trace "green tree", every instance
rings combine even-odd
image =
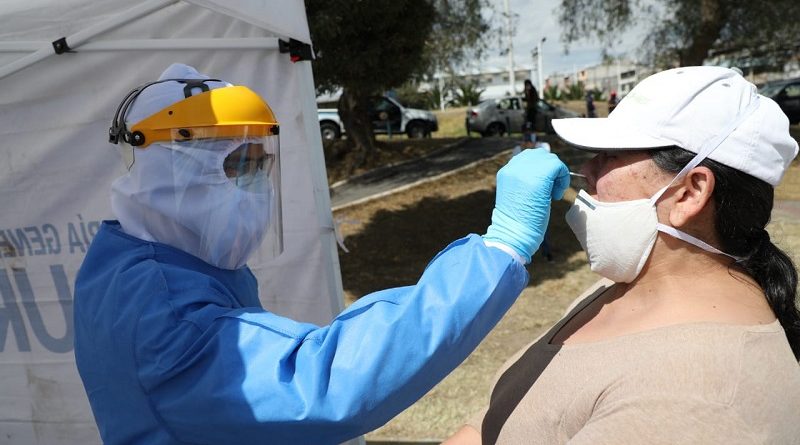
[[[586,91],[583,82],[580,81],[575,83],[570,84],[567,89],[564,93],[563,96],[565,100],[583,100],[586,95]]]
[[[432,0],[436,10],[436,15],[432,30],[425,47],[423,69],[418,75],[434,85],[428,92],[433,108],[439,108],[443,94],[456,90],[453,79],[457,77],[458,71],[474,62],[479,61],[501,33],[500,24],[493,3],[489,0]],[[447,80],[440,84],[439,79],[435,74],[446,76]]]
[[[430,36],[426,42],[424,55],[425,59],[424,70],[422,74],[445,73],[452,75],[462,66],[472,61],[479,60],[490,45],[490,37],[499,32],[498,26],[492,26],[494,7],[488,0],[432,0],[436,13]]]
[[[446,95],[449,90],[446,84],[444,89],[440,89],[438,82],[433,82],[427,90],[421,90],[418,81],[410,80],[394,90],[397,99],[404,105],[413,108],[433,110],[439,108],[442,95]]]
[[[470,81],[457,81],[454,89],[453,90],[453,98],[450,103],[455,106],[469,106],[474,105],[480,102],[480,97],[484,90],[484,89],[479,88],[478,82],[474,80]]]
[[[561,91],[557,85],[552,85],[544,89],[543,96],[545,100],[549,101],[553,101],[566,100],[566,98],[562,97]]]
[[[770,0],[764,1],[742,0],[561,0],[559,20],[563,28],[562,39],[567,45],[581,39],[596,37],[609,49],[618,41],[618,36],[634,24],[650,22],[651,29],[642,45],[646,58],[660,67],[700,65],[713,54],[736,53],[771,58],[774,64],[787,59],[797,52],[800,41],[796,28],[800,20],[800,0]]]
[[[419,90],[419,84],[413,80],[405,83],[397,88],[394,89],[395,98],[401,102],[404,106],[421,109],[431,109],[428,94]]]
[[[414,73],[420,71],[424,61],[423,52],[434,21],[435,9],[431,0],[395,0],[388,2],[372,2],[364,0],[305,0],[312,40],[318,56],[313,65],[318,91],[329,91],[342,87],[342,94],[337,107],[350,142],[359,154],[355,167],[374,155],[374,138],[369,111],[370,97],[402,84]]]
[[[424,93],[426,98],[427,109],[439,109],[443,98],[450,89],[446,86],[441,89],[437,83],[430,89]]]

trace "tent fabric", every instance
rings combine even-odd
[[[342,292],[330,204],[314,100],[313,79],[309,62],[291,63],[288,56],[273,49],[226,49],[82,51],[77,46],[73,52],[51,56],[0,79],[0,246],[0,444],[86,444],[100,442],[75,365],[72,344],[72,291],[75,275],[100,221],[111,217],[109,198],[110,183],[125,170],[118,154],[106,139],[112,115],[123,96],[133,87],[154,79],[174,61],[189,64],[206,74],[248,86],[266,98],[281,124],[284,254],[268,263],[257,253],[249,263],[260,283],[261,302],[271,311],[306,322],[325,324],[342,309]],[[94,37],[89,42],[153,39],[184,39],[288,37],[310,42],[303,2],[292,0],[189,0],[169,2],[161,9]],[[23,51],[7,50],[9,44],[28,42],[47,44],[152,1],[108,0],[6,0],[0,3],[0,68],[28,55]]]
[[[0,41],[44,40],[50,42],[60,37],[72,34],[108,18],[148,2],[141,0],[134,1],[122,0],[105,0],[101,2],[89,0],[3,0],[0,4]],[[300,41],[311,43],[303,2],[292,0],[182,0],[174,3],[189,4],[218,12],[221,18],[235,18],[266,31],[271,35],[294,38]],[[230,37],[196,30],[193,35],[189,32],[178,32],[173,25],[172,29],[152,30],[154,38],[219,37]],[[172,23],[180,23],[183,27],[183,20]],[[139,38],[145,35],[133,37]]]

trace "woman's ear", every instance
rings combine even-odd
[[[673,195],[675,200],[669,215],[669,223],[674,227],[682,227],[702,213],[708,213],[703,211],[708,205],[713,195],[715,184],[715,178],[713,172],[706,167],[701,166],[693,169],[684,177]]]

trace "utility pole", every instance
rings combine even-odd
[[[538,72],[538,83],[539,81],[538,89],[540,96],[544,97],[543,88],[544,90],[543,61],[543,57],[542,48],[543,44],[546,40],[546,37],[542,37],[538,43],[537,47],[537,51],[538,57],[537,56],[538,66],[537,70]]]
[[[513,43],[513,22],[509,6],[509,0],[504,0],[505,14],[507,19],[508,41],[509,67],[509,75],[510,95],[516,95],[515,86],[515,73]]]
[[[444,79],[444,73],[441,71],[439,71],[438,86],[439,92],[440,110],[443,111],[445,110],[445,103],[444,88],[445,84]]]

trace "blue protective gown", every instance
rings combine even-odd
[[[97,234],[78,274],[75,289],[75,350],[77,365],[105,444],[250,444],[317,444],[338,443],[377,428],[418,399],[467,357],[513,303],[529,279],[525,268],[499,249],[486,247],[479,236],[472,235],[452,243],[431,262],[416,285],[377,292],[361,298],[324,327],[293,321],[263,310],[258,299],[256,279],[249,269],[220,270],[186,253],[163,244],[143,241],[123,233],[118,223],[106,221]]]

